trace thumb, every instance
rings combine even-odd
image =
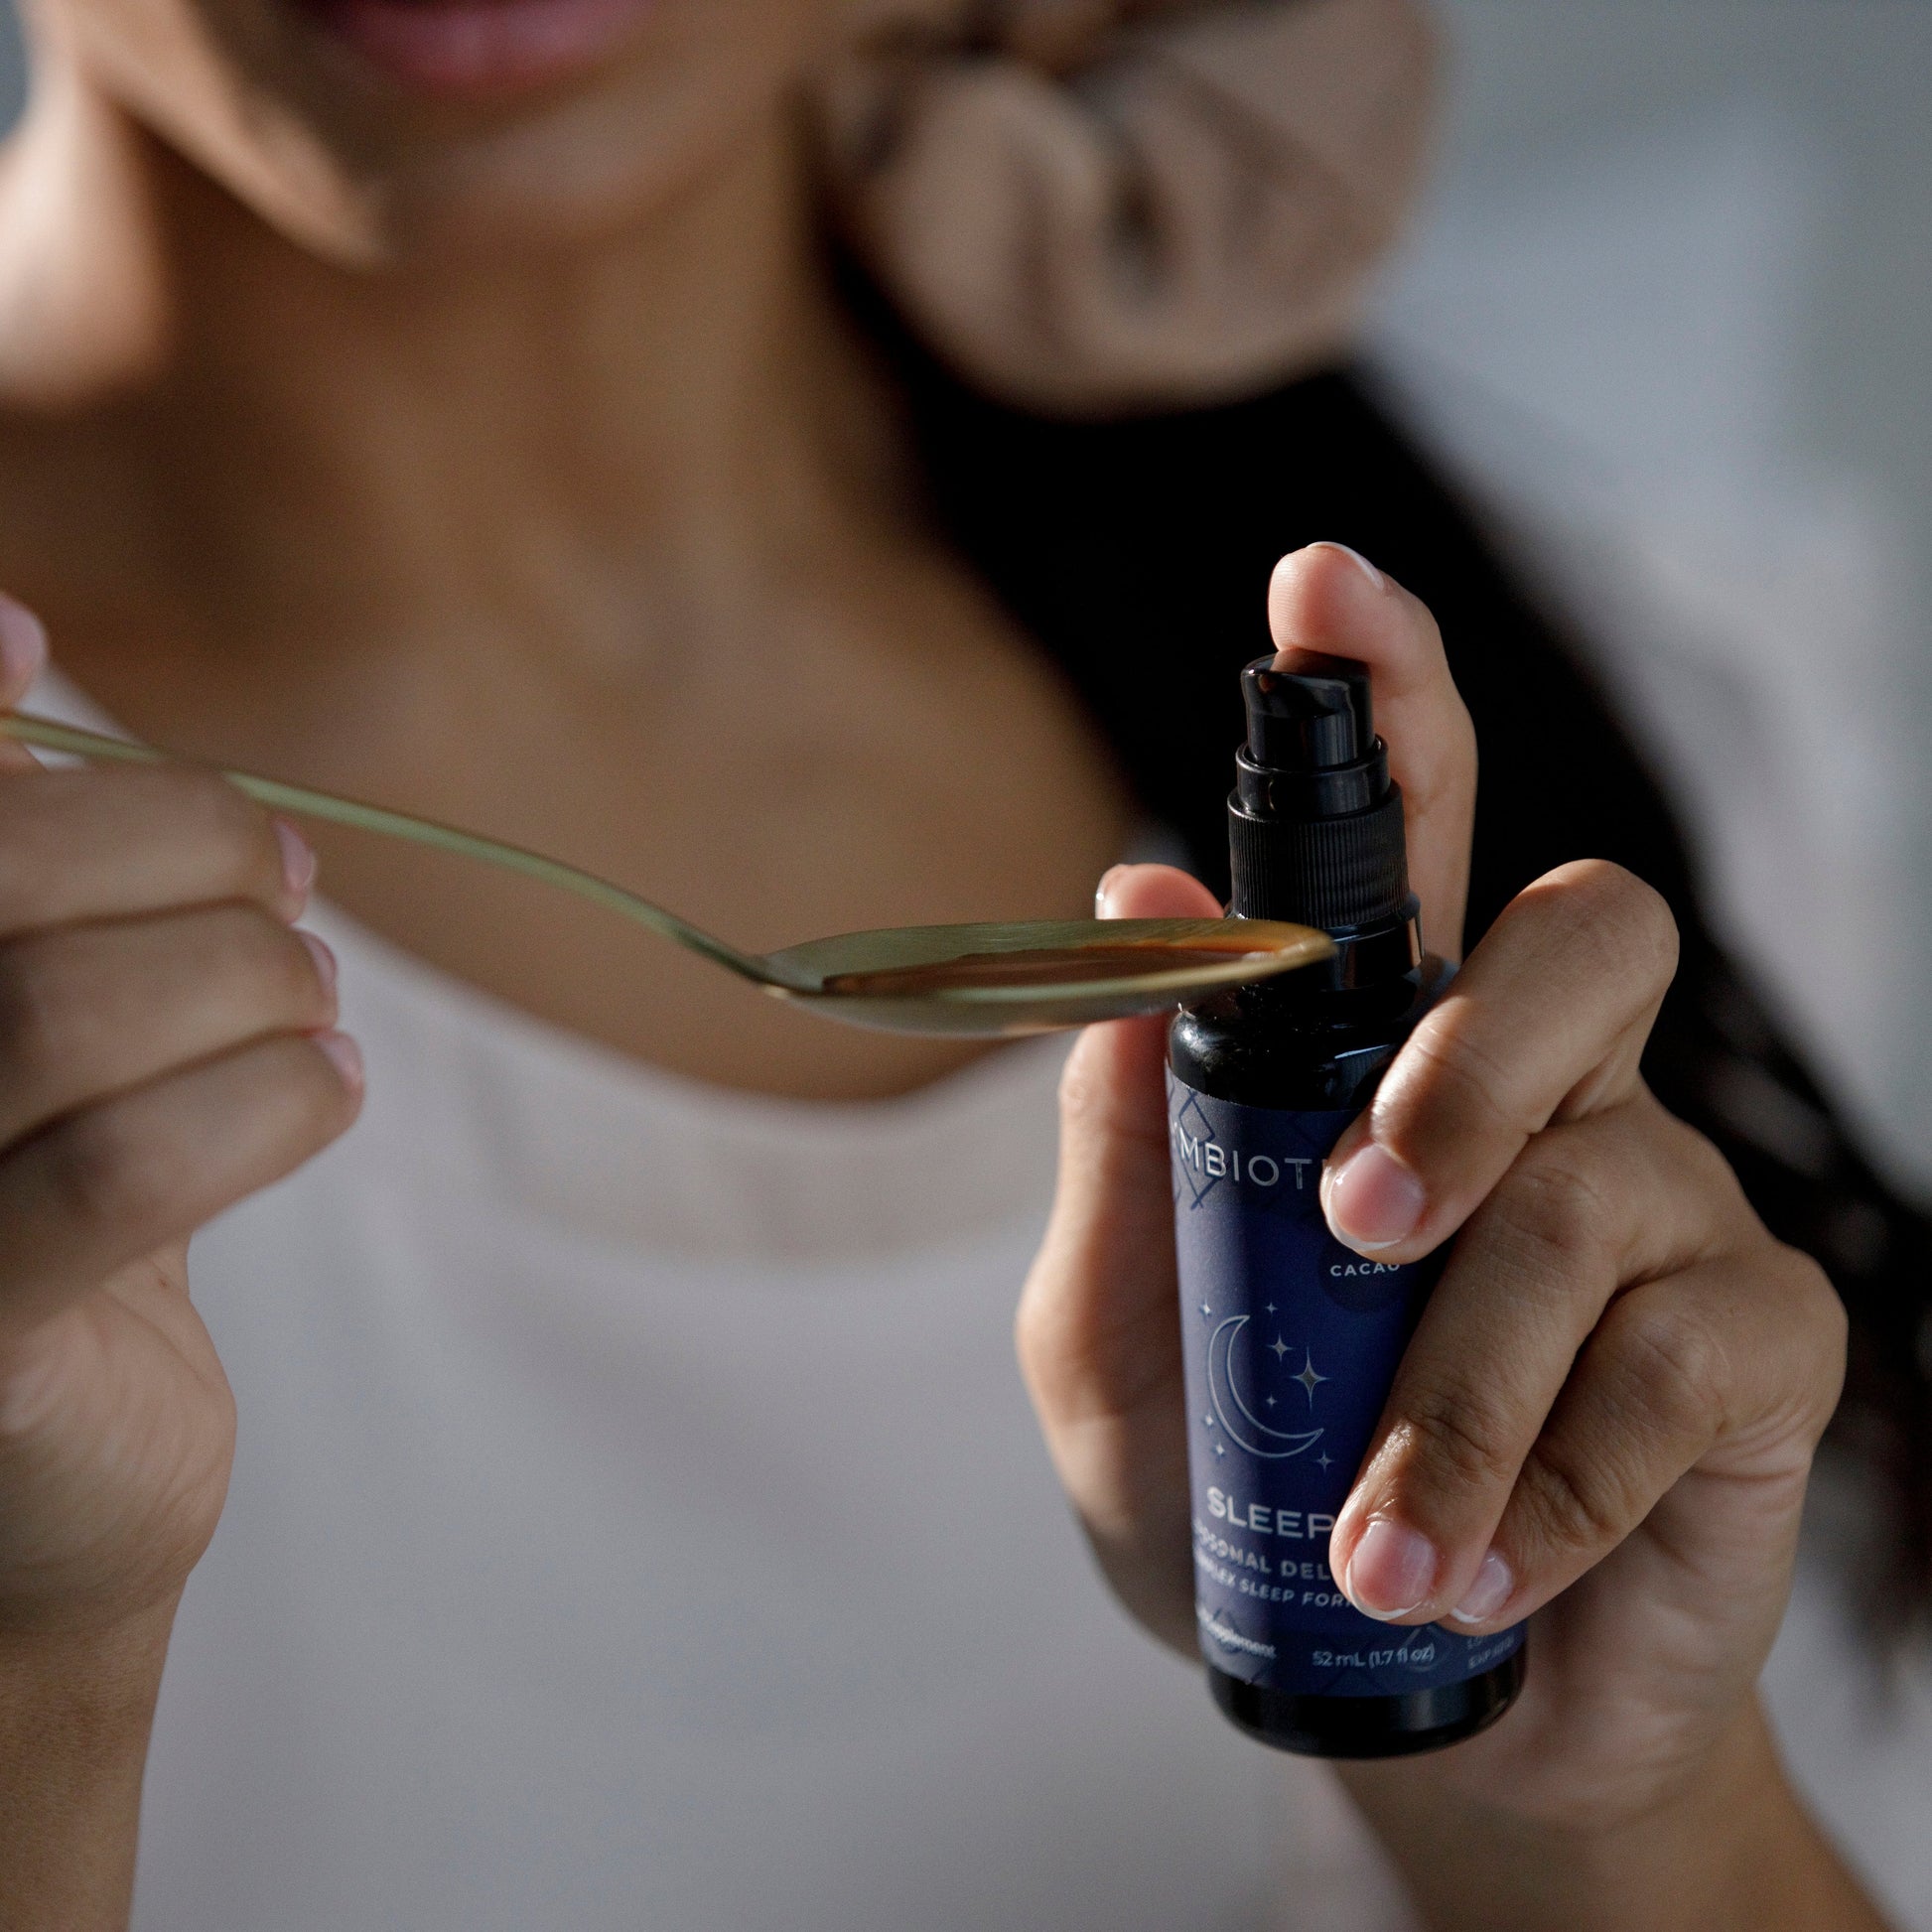
[[[1298,652],[1317,652],[1348,657],[1368,664],[1377,731],[1387,743],[1391,771],[1403,790],[1411,877],[1422,905],[1424,939],[1432,951],[1452,960],[1459,955],[1477,779],[1474,729],[1449,673],[1440,630],[1427,607],[1364,559],[1337,544],[1319,543],[1282,558],[1270,585],[1269,616],[1280,667],[1293,670]]]
[[[1159,1017],[1094,1025],[1069,1053],[1060,1093],[1061,1139],[1057,1189],[1047,1231],[1021,1299],[1016,1330],[1020,1359],[1052,1460],[1107,1575],[1128,1608],[1167,1642],[1191,1652],[1185,1437],[1164,1074],[1167,1022]],[[1206,887],[1171,867],[1114,868],[1097,897],[1101,917],[1211,916],[1218,910]]]
[[[1110,869],[1100,880],[1095,897],[1095,916],[1100,919],[1157,918],[1220,918],[1223,910],[1203,883],[1175,867],[1156,864],[1121,864]]]
[[[1173,1229],[1164,1079],[1167,1020],[1155,1017],[1090,1026],[1070,1052],[1060,1088],[1060,1150],[1055,1199],[1044,1241],[1021,1303],[1021,1357],[1049,1435],[1084,1421],[1119,1417],[1137,1406],[1164,1374],[1177,1373]],[[1096,897],[1100,917],[1217,917],[1219,910],[1207,889],[1187,874],[1167,866],[1120,866],[1105,876]]]
[[[48,646],[45,628],[29,609],[0,593],[0,710],[11,710],[19,705],[47,662]],[[29,748],[0,736],[0,771],[38,769],[38,761]]]

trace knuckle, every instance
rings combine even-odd
[[[1841,1377],[1850,1339],[1850,1317],[1845,1304],[1824,1268],[1811,1256],[1791,1251],[1802,1279],[1802,1293],[1806,1308],[1818,1329],[1821,1357],[1833,1366],[1835,1374]]]
[[[256,1042],[237,1058],[234,1090],[229,1103],[255,1140],[278,1140],[306,1137],[315,1124],[333,1115],[343,1089],[317,1046],[299,1035],[285,1034]]]
[[[1017,1357],[1031,1382],[1036,1367],[1047,1359],[1052,1345],[1052,1324],[1046,1292],[1038,1281],[1038,1269],[1035,1263],[1035,1270],[1028,1278],[1016,1309],[1013,1327],[1013,1339]]]
[[[1811,1255],[1779,1242],[1774,1248],[1778,1264],[1789,1285],[1788,1292],[1800,1317],[1827,1339],[1845,1337],[1850,1326],[1846,1307],[1825,1268]]]
[[[1807,1416],[1820,1431],[1835,1410],[1843,1390],[1850,1335],[1850,1320],[1846,1307],[1823,1267],[1811,1256],[1782,1244],[1773,1245],[1773,1272],[1780,1281],[1794,1334],[1788,1358],[1802,1363],[1806,1369],[1804,1393]]]
[[[1618,1323],[1616,1342],[1624,1363],[1625,1406],[1644,1417],[1649,1432],[1674,1443],[1697,1442],[1715,1437],[1724,1420],[1729,1383],[1727,1348],[1711,1324],[1683,1306],[1651,1306],[1645,1297],[1628,1305],[1633,1311]]]
[[[1637,1102],[1645,1131],[1655,1136],[1660,1159],[1668,1168],[1684,1177],[1700,1198],[1744,1198],[1728,1160],[1708,1136],[1672,1112],[1645,1086],[1640,1091]]]
[[[288,1037],[261,1050],[274,1056],[284,1109],[285,1133],[307,1151],[314,1151],[343,1129],[356,1108],[340,1076],[317,1045],[307,1039]]]
[[[260,988],[269,1006],[277,1013],[307,1015],[323,1007],[323,986],[313,957],[292,928],[261,907],[243,906],[232,909],[227,944],[236,969],[246,981]]]
[[[1540,1123],[1523,1117],[1514,1099],[1518,1078],[1466,1029],[1447,1022],[1424,1025],[1411,1038],[1393,1078],[1385,1082],[1372,1107],[1376,1139],[1413,1168],[1425,1167],[1433,1135],[1451,1122],[1477,1122],[1522,1135]]]
[[[68,817],[67,807],[84,774],[66,770],[46,770],[11,778],[0,790],[0,922],[11,928],[33,924],[40,911],[59,864],[58,830]]]
[[[1615,1459],[1590,1453],[1576,1445],[1560,1440],[1540,1442],[1524,1466],[1513,1506],[1534,1524],[1534,1538],[1546,1554],[1558,1556],[1592,1555],[1620,1541],[1634,1523],[1636,1513],[1629,1488]]]
[[[60,1003],[36,949],[18,941],[0,948],[0,1062],[9,1088],[34,1090],[48,1067],[59,1060],[62,1029],[57,1009]]]
[[[1065,1063],[1058,1089],[1063,1158],[1076,1149],[1079,1160],[1107,1162],[1124,1158],[1138,1163],[1156,1157],[1165,1164],[1169,1139],[1166,1112],[1158,1087],[1142,1089],[1137,1082],[1123,1082],[1118,1063],[1109,1057],[1104,1044],[1091,1030],[1078,1042]]]
[[[1636,875],[1608,860],[1592,859],[1573,862],[1553,871],[1529,890],[1527,897],[1562,907],[1568,923],[1587,941],[1599,969],[1630,979],[1654,994],[1669,984],[1677,968],[1680,946],[1679,929],[1668,902],[1658,891]]]
[[[1093,1065],[1091,1054],[1076,1047],[1064,1063],[1058,1086],[1058,1103],[1063,1122],[1070,1125],[1081,1125],[1101,1118],[1106,1112],[1106,1085]]]
[[[1426,1383],[1404,1392],[1402,1430],[1407,1439],[1405,1473],[1411,1481],[1418,1475],[1433,1485],[1461,1488],[1507,1484],[1514,1476],[1519,1455],[1511,1450],[1507,1420],[1490,1401],[1464,1382]]]
[[[273,834],[267,813],[227,781],[212,773],[172,767],[152,775],[171,789],[186,832],[214,846],[242,867],[251,870],[273,863],[279,877]]]
[[[1532,1143],[1494,1191],[1483,1215],[1493,1232],[1499,1232],[1514,1246],[1535,1255],[1570,1260],[1606,1251],[1616,1244],[1620,1220],[1608,1189],[1568,1149],[1566,1140],[1554,1136]]]
[[[1683,1194],[1697,1203],[1697,1232],[1686,1237],[1691,1248],[1708,1255],[1736,1250],[1769,1239],[1730,1163],[1708,1136],[1669,1111],[1645,1085],[1626,1106],[1637,1133],[1638,1162],[1632,1179],[1632,1196],[1645,1197],[1659,1190]]]
[[[1718,1437],[1725,1423],[1728,1378],[1725,1343],[1708,1322],[1681,1306],[1649,1306],[1633,1299],[1612,1312],[1613,1329],[1588,1351],[1591,1399],[1539,1442],[1524,1470],[1519,1496],[1547,1550],[1572,1556],[1596,1554],[1620,1541],[1644,1515],[1656,1493],[1658,1471],[1685,1469]]]
[[[1051,1285],[1039,1280],[1037,1269],[1028,1282],[1015,1312],[1014,1346],[1024,1377],[1036,1398],[1056,1401],[1078,1347],[1077,1327],[1063,1297],[1053,1294]]]
[[[121,1110],[107,1107],[74,1117],[51,1132],[45,1150],[47,1185],[58,1215],[85,1238],[135,1234],[166,1225],[178,1184],[167,1150],[132,1133]]]

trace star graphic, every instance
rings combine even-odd
[[[1200,1307],[1199,1311],[1203,1318],[1211,1318],[1212,1311],[1209,1305],[1202,1303]]]
[[[1318,1466],[1325,1470],[1332,1465],[1332,1458],[1324,1452],[1316,1458]]]
[[[1216,1420],[1213,1415],[1209,1414],[1203,1416],[1201,1420],[1204,1427],[1211,1429],[1216,1426]]]
[[[1218,1457],[1224,1456],[1226,1452],[1224,1445],[1217,1441],[1212,1446],[1213,1453]]]
[[[1294,1379],[1302,1383],[1307,1392],[1311,1410],[1314,1389],[1316,1385],[1328,1379],[1312,1369],[1311,1356],[1305,1353],[1305,1370]]]
[[[1276,1342],[1269,1344],[1271,1351],[1276,1353],[1279,1363],[1290,1351],[1289,1346],[1278,1336]]]
[[[1276,1406],[1277,1399],[1272,1396],[1266,1398],[1266,1406]]]
[[[1275,1304],[1267,1304],[1264,1311],[1272,1314],[1278,1311]]]

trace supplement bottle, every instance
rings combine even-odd
[[[1350,1606],[1328,1565],[1329,1538],[1443,1257],[1395,1267],[1340,1245],[1327,1230],[1316,1194],[1324,1157],[1363,1107],[1426,1006],[1431,988],[1405,859],[1402,798],[1373,728],[1367,669],[1347,659],[1309,658],[1293,673],[1261,660],[1242,673],[1249,728],[1229,805],[1235,915],[1297,921],[1325,929],[1337,943],[1330,961],[1210,998],[1178,1014],[1170,1033],[1169,1104],[1185,1369],[1197,1629],[1212,1693],[1225,1714],[1248,1734],[1284,1750],[1332,1757],[1386,1757],[1441,1747],[1476,1732],[1507,1710],[1524,1678],[1523,1628],[1472,1638],[1449,1624],[1395,1627]]]

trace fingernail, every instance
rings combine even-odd
[[[1506,1561],[1493,1548],[1485,1554],[1475,1579],[1461,1600],[1449,1614],[1455,1621],[1471,1624],[1484,1622],[1499,1612],[1514,1590],[1515,1581]]]
[[[1360,571],[1376,592],[1386,591],[1387,581],[1383,573],[1361,553],[1346,545],[1331,541],[1323,541],[1310,547],[1333,551],[1349,559]]]
[[[22,604],[0,593],[0,683],[10,695],[18,695],[30,685],[45,665],[48,653],[47,633],[40,620]]]
[[[1118,865],[1109,869],[1102,877],[1096,889],[1094,904],[1095,917],[1102,919],[1117,916],[1113,909],[1113,892],[1117,883],[1128,869],[1125,865]]]
[[[298,906],[305,902],[317,874],[318,862],[316,854],[293,824],[279,817],[272,821],[281,854],[285,890]]]
[[[314,1035],[315,1042],[338,1069],[345,1087],[353,1094],[359,1094],[364,1088],[364,1072],[362,1056],[356,1042],[346,1034],[332,1031]]]
[[[1323,1174],[1319,1199],[1334,1237],[1359,1252],[1371,1253],[1396,1245],[1414,1233],[1427,1208],[1427,1194],[1421,1178],[1394,1155],[1372,1141],[1347,1158],[1339,1168]]]
[[[1342,1584],[1349,1598],[1361,1612],[1382,1621],[1410,1614],[1428,1599],[1437,1572],[1437,1555],[1431,1542],[1422,1534],[1384,1517],[1372,1517],[1356,1544]]]
[[[311,954],[318,977],[327,993],[334,994],[338,981],[338,965],[334,952],[319,936],[307,930],[298,930],[296,934]]]

